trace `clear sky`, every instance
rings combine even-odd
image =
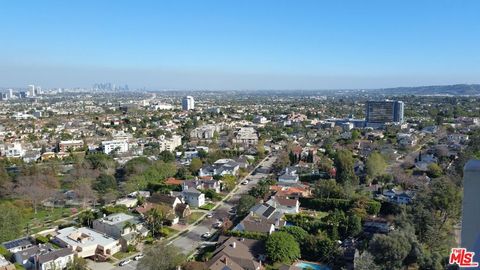
[[[363,88],[480,82],[480,1],[454,0],[449,1],[393,0],[312,1],[296,0],[217,0],[168,1],[116,0],[73,0],[41,1],[5,0],[0,2],[0,87],[20,87],[29,84],[38,84],[44,87],[88,87],[97,82],[108,82],[152,89],[310,89]]]

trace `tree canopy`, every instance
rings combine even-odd
[[[266,242],[266,250],[269,257],[272,261],[277,262],[281,262],[289,264],[300,257],[300,247],[293,236],[286,232],[273,232],[268,238]]]

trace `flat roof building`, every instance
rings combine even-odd
[[[381,126],[388,123],[403,123],[404,119],[404,103],[401,101],[385,100],[383,101],[368,101],[366,105],[366,120],[367,126]]]

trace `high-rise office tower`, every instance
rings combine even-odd
[[[35,95],[35,86],[33,85],[28,85],[28,89],[27,94],[29,97],[34,97]]]
[[[191,96],[187,96],[182,99],[182,109],[185,110],[193,110],[194,108],[194,98]]]
[[[41,95],[42,94],[42,90],[41,86],[37,86],[35,89],[35,94],[37,95]]]
[[[480,262],[480,195],[479,197],[480,189],[480,160],[469,160],[464,168],[463,185],[463,197],[461,231],[461,246],[471,252],[476,252],[473,261]]]
[[[388,123],[403,123],[404,119],[404,103],[401,101],[383,100],[385,101],[368,101],[366,107],[366,119],[367,125],[382,125]]]
[[[12,99],[13,97],[13,89],[10,88],[8,91],[7,97],[8,99]]]

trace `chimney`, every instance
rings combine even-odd
[[[234,248],[235,250],[236,246],[236,242],[232,242],[232,248]]]
[[[224,258],[224,264],[227,265],[228,263],[228,259],[226,255]]]

